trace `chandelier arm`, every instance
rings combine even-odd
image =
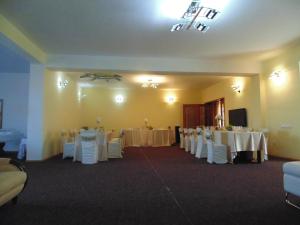
[[[201,8],[200,6],[198,11],[193,18],[189,24],[186,29],[187,29],[187,30],[191,28],[191,27],[195,21],[196,19],[199,15],[201,11],[204,7],[201,6]]]

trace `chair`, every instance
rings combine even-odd
[[[97,132],[96,139],[97,144],[98,148],[98,160],[101,161],[106,161],[108,160],[107,145],[107,134],[104,133],[106,132]]]
[[[62,130],[61,133],[61,143],[63,151],[63,156],[62,158],[64,159],[68,157],[69,157],[73,158],[74,154],[75,142],[75,136],[73,139],[70,135],[69,136],[65,130]]]
[[[195,141],[194,130],[195,129],[191,128],[189,130],[189,136],[190,148],[190,152],[191,154],[195,154],[197,144],[196,146]]]
[[[73,162],[77,161],[81,161],[82,155],[81,141],[81,137],[80,134],[77,134],[75,137],[75,142],[74,146],[75,145],[74,149]]]
[[[182,148],[183,150],[184,146],[184,140],[183,129],[181,128],[179,128],[180,142],[180,148]]]
[[[224,164],[228,162],[227,155],[227,149],[225,145],[221,144],[214,144],[212,140],[211,139],[212,136],[210,131],[207,130],[206,133],[207,151],[207,162],[212,164],[213,163],[220,164]]]
[[[198,158],[207,158],[207,148],[206,139],[204,143],[203,137],[203,133],[201,128],[197,128],[196,130],[197,134],[197,141],[196,152],[195,157]]]
[[[81,147],[81,155],[82,153],[81,160],[82,164],[94,164],[98,162],[98,148],[96,138],[96,132],[84,132],[80,134],[81,141],[80,139]]]
[[[286,194],[285,195],[285,202],[290,205],[298,209],[300,209],[300,205],[293,203],[288,199],[290,193],[291,194],[300,197],[300,161],[296,161],[292,162],[288,162],[283,164],[283,171],[284,175],[283,176],[284,190]]]
[[[122,141],[123,137],[120,135],[123,135],[121,132],[119,137],[114,138],[110,138],[110,140],[108,140],[108,158],[122,158]]]
[[[27,174],[24,167],[18,161],[7,158],[0,158],[0,206],[4,205],[6,203],[11,200],[15,204],[17,203],[18,195],[23,191],[26,186],[27,180]]]
[[[123,149],[125,148],[125,133],[124,129],[121,128],[120,131],[121,147],[123,153]]]
[[[190,151],[190,141],[188,133],[188,129],[186,128],[183,129],[184,135],[184,141],[185,151],[188,152]]]

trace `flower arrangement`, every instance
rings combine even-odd
[[[228,124],[230,125],[226,126],[226,130],[230,131],[234,130],[233,129],[232,125]]]
[[[144,120],[145,126],[147,129],[152,130],[153,130],[153,128],[150,124],[149,126],[149,122],[148,118],[145,118]]]
[[[144,121],[144,122],[147,127],[149,121],[148,118],[145,118]]]
[[[223,119],[221,114],[217,114],[215,117],[216,120],[218,121]]]
[[[99,117],[97,117],[96,120],[97,126],[98,124],[98,127],[101,122],[101,118]]]
[[[202,129],[197,129],[197,135],[202,135],[203,133]]]
[[[219,113],[215,116],[215,118],[217,122],[217,128],[220,128],[221,126],[221,122],[223,119],[222,115]]]
[[[207,137],[205,138],[209,140],[212,139],[212,132],[210,130],[206,130],[205,136]]]

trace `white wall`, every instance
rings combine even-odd
[[[45,69],[43,65],[37,64],[31,64],[30,67],[29,92],[28,110],[27,139],[27,160],[40,160],[44,159],[43,145],[44,139],[44,96],[44,80],[45,74],[44,76]]]
[[[3,128],[12,128],[17,130],[21,132],[25,135],[27,134],[27,128],[28,106],[28,102],[29,80],[29,74],[23,73],[0,73],[0,99],[4,99],[3,114]]]

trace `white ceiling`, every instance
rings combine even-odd
[[[276,48],[300,37],[300,0],[228,0],[228,6],[222,10],[218,19],[211,24],[211,29],[205,34],[196,31],[176,32],[169,31],[176,20],[165,17],[161,12],[160,7],[165,0],[97,0],[90,1],[74,0],[28,0],[24,1],[14,0],[0,0],[0,13],[15,25],[48,53],[55,54],[98,55],[145,57],[164,57],[195,58],[216,57],[247,53],[259,52]]]

